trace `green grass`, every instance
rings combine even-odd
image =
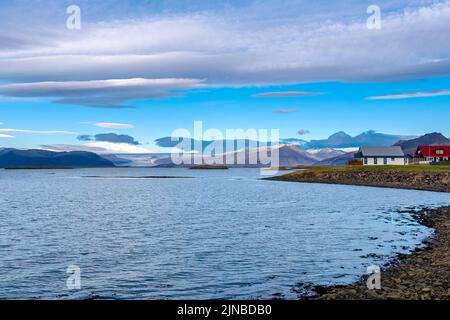
[[[315,167],[304,168],[309,171],[385,171],[389,170],[407,172],[423,172],[427,171],[440,172],[450,172],[450,166],[418,165],[409,165],[405,166],[349,166],[335,167],[331,166]]]

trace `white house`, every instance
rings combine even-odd
[[[364,165],[407,165],[408,163],[407,158],[404,153],[400,146],[394,146],[390,147],[361,147],[357,153],[355,154],[355,158],[362,160]]]

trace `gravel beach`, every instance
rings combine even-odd
[[[401,255],[387,267],[381,270],[381,290],[368,290],[367,285],[367,275],[358,282],[347,286],[338,286],[329,288],[315,287],[317,295],[309,299],[328,300],[387,300],[391,299],[400,300],[450,300],[450,206],[436,209],[425,209],[419,212],[411,212],[414,218],[422,224],[435,230],[434,235],[425,242],[426,246],[408,255]]]
[[[401,189],[410,189],[441,192],[450,192],[450,171],[425,171],[413,170],[409,171],[403,170],[375,168],[372,170],[365,168],[358,169],[353,168],[345,169],[338,168],[330,169],[326,168],[324,169],[320,168],[314,169],[297,171],[284,175],[267,178],[267,180],[289,181],[294,182],[336,184],[355,185],[394,188]]]
[[[347,286],[323,287],[314,287],[316,295],[306,299],[332,300],[450,300],[450,206],[433,209],[424,209],[420,211],[411,211],[411,215],[421,224],[434,229],[434,235],[424,242],[425,246],[421,249],[416,249],[413,253],[400,255],[387,266],[381,269],[381,289],[375,289],[369,290],[367,286],[367,276],[362,277],[358,282]],[[340,184],[422,190],[444,192],[450,192],[450,172],[442,172],[382,170],[352,169],[348,170],[330,169],[313,169],[294,172],[286,175],[269,178],[271,180],[314,183]]]

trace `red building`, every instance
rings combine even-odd
[[[419,146],[416,151],[414,158],[419,160],[422,161],[432,162],[449,161],[450,159],[450,146]]]

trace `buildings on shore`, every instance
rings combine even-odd
[[[430,163],[437,162],[450,161],[450,146],[419,146],[417,149],[415,154],[413,158],[415,162]]]
[[[405,154],[400,146],[392,146],[390,147],[361,147],[357,153],[355,153],[355,158],[361,161],[363,165],[397,165],[420,164],[425,164],[450,163],[450,146],[419,146],[414,154],[410,155]]]
[[[401,147],[399,146],[392,146],[390,147],[361,147],[357,153],[355,154],[355,158],[360,159],[364,165],[407,165],[407,159]]]

